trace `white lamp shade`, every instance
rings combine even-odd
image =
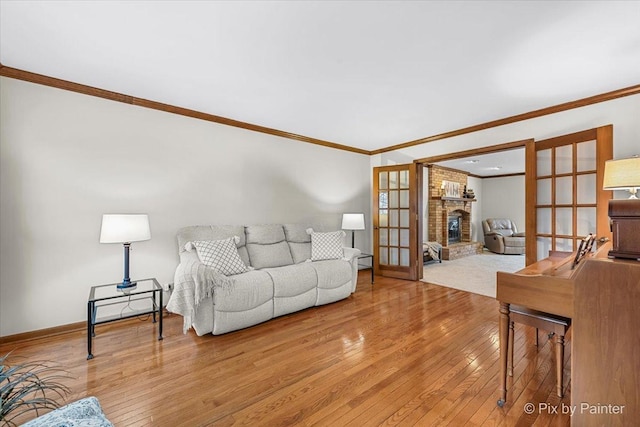
[[[364,213],[344,213],[342,219],[342,229],[347,230],[364,230],[365,228]]]
[[[605,167],[603,185],[603,190],[623,190],[640,187],[640,157],[632,157],[632,158],[613,160],[609,160],[605,162]]]
[[[147,214],[103,214],[100,238],[100,243],[126,243],[149,240],[151,236],[150,231],[148,216]]]

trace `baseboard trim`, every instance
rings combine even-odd
[[[4,344],[21,342],[51,337],[67,333],[74,332],[86,329],[88,323],[84,322],[77,322],[75,323],[49,328],[6,336],[0,337],[0,345]]]

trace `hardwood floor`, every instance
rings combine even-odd
[[[523,426],[568,426],[569,415],[551,413],[553,409],[538,411],[540,401],[555,409],[571,403],[569,389],[562,400],[555,395],[554,351],[545,334],[540,333],[540,348],[534,347],[534,329],[516,325],[514,377],[509,379],[508,401],[504,408],[498,408],[498,303],[491,298],[424,283],[377,277],[375,285],[369,284],[370,274],[362,271],[356,292],[349,299],[281,317],[251,328],[223,335],[197,337],[193,331],[182,335],[182,318],[173,314],[165,317],[164,341],[157,341],[156,328],[149,319],[118,322],[97,327],[93,360],[86,361],[86,332],[73,332],[53,337],[1,345],[0,355],[12,350],[14,355],[59,361],[69,372],[70,401],[92,395],[98,397],[108,418],[117,426],[198,426],[211,425],[292,426],[375,426],[382,425]],[[527,402],[535,404],[534,414],[528,415],[524,409]],[[565,386],[570,379],[569,363],[565,364]],[[570,335],[565,358],[570,358]]]

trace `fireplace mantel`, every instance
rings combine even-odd
[[[449,202],[463,202],[466,209],[466,204],[469,203],[475,202],[478,200],[476,199],[449,197],[441,196],[439,197],[432,197],[432,200],[441,200],[443,209],[447,204]]]

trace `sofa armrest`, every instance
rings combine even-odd
[[[362,253],[361,250],[357,249],[358,248],[343,247],[344,257],[349,260],[352,260],[357,257]]]
[[[510,237],[525,237],[525,232],[517,232],[519,233],[515,233]]]
[[[183,332],[186,333],[191,326],[200,302],[206,298],[210,297],[215,299],[215,289],[220,288],[228,290],[233,286],[233,279],[228,277],[204,264],[196,257],[184,257],[177,267],[174,277],[174,287],[166,307],[169,312],[175,313],[183,316]]]
[[[504,240],[503,236],[498,233],[491,235],[485,235],[485,246],[491,251],[495,253],[501,254],[505,252]]]
[[[485,232],[484,235],[485,237],[490,236],[503,236],[503,234],[495,231],[488,231],[490,232]]]

